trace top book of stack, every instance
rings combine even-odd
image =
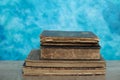
[[[100,59],[100,47],[98,41],[99,43],[99,39],[94,33],[86,31],[43,31],[40,37],[41,43],[41,55],[40,55],[42,59]]]
[[[41,44],[44,44],[42,45],[49,43],[53,43],[54,45],[54,42],[57,46],[57,43],[61,43],[65,44],[72,43],[98,43],[99,42],[99,38],[93,33],[88,31],[49,31],[45,30],[47,31],[43,31],[40,37],[41,39]]]

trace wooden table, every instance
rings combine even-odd
[[[23,80],[21,70],[22,72],[22,66],[24,62],[25,61],[0,61],[0,80]],[[107,61],[106,77],[106,80],[120,80],[120,61]]]

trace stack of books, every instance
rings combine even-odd
[[[43,31],[41,35],[40,36],[40,40],[41,44],[40,47],[42,47],[38,50],[32,50],[26,60],[23,68],[23,75],[25,80],[63,80],[86,80],[105,80],[105,76],[106,64],[104,60],[100,54],[100,50],[99,39],[94,33],[86,31]]]

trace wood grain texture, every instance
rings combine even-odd
[[[86,31],[87,32],[83,31],[51,31],[47,30],[49,31],[45,30],[47,31],[43,31],[41,35],[40,34],[41,42],[80,42],[85,43],[83,42],[90,43],[96,43],[100,40],[98,38],[94,33]]]

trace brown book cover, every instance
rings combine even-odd
[[[41,40],[40,38],[41,42],[41,44],[47,42],[62,42],[71,43],[69,42],[76,43],[76,42],[83,43],[98,43],[99,42],[99,38],[93,33],[89,31],[54,31],[50,30],[52,31],[48,30],[46,30],[42,32],[40,36]]]
[[[41,46],[41,55],[40,55],[42,59],[100,59],[100,47],[82,47],[68,46],[70,47],[66,46]]]
[[[99,75],[85,76],[25,76],[23,75],[24,80],[106,80],[106,79],[105,75]]]
[[[25,62],[25,66],[27,66],[31,67],[29,66],[34,67],[62,67],[60,68],[64,67],[63,68],[67,67],[71,68],[72,67],[78,67],[78,68],[82,67],[91,68],[91,67],[98,68],[100,67],[105,68],[106,66],[104,59],[102,59],[102,57],[98,60],[42,60],[39,55],[40,55],[40,50],[32,50],[29,55]]]
[[[35,76],[40,75],[56,75],[57,76],[64,75],[68,76],[69,75],[74,75],[78,76],[83,75],[104,75],[105,73],[105,69],[101,68],[103,69],[98,68],[100,69],[84,69],[86,70],[82,69],[66,69],[62,68],[64,69],[54,68],[48,68],[34,67],[24,67],[23,70],[23,74],[26,75],[37,75]]]
[[[80,76],[95,75],[105,75],[105,63],[103,59],[102,59],[98,61],[96,60],[97,61],[93,60],[95,61],[90,60],[88,61],[70,60],[71,61],[67,60],[41,60],[39,56],[38,56],[40,52],[40,50],[32,50],[25,62],[25,64],[23,68],[23,75],[30,76],[51,76],[49,75],[54,76],[71,76],[69,75],[74,76]],[[93,68],[92,66],[93,64]]]

